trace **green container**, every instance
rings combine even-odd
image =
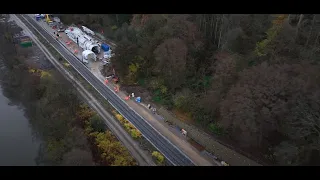
[[[32,47],[32,41],[26,41],[28,42],[24,42],[20,43],[20,46],[25,48],[28,47]]]

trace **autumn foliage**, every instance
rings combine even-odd
[[[120,114],[118,113],[114,110],[112,113],[113,113],[116,118],[123,126],[126,130],[126,131],[130,133],[130,134],[133,138],[138,139],[142,137],[142,135],[140,131],[136,128],[127,120]]]
[[[125,147],[112,135],[110,131],[106,129],[105,125],[102,119],[86,105],[81,105],[77,114],[77,118],[82,124],[85,129],[87,135],[93,147],[96,160],[99,161],[100,164],[108,166],[127,166],[136,165],[136,162]]]
[[[320,43],[320,16],[316,14],[160,14],[140,15],[130,14],[122,18],[118,15],[75,15],[76,19],[83,16],[89,26],[94,19],[105,19],[101,25],[110,30],[107,37],[116,42],[117,46],[112,62],[119,76],[124,80],[120,83],[127,85],[139,85],[150,92],[152,101],[169,109],[190,115],[193,120],[193,124],[212,134],[216,138],[256,157],[267,164],[278,165],[319,165],[320,160],[319,127],[319,107],[320,97],[319,93]],[[117,29],[112,28],[115,24]]]

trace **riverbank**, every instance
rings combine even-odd
[[[26,116],[30,119],[30,123],[34,130],[35,136],[43,140],[41,144],[37,160],[37,165],[136,165],[135,161],[128,152],[112,134],[106,128],[103,121],[89,108],[90,116],[84,118],[79,116],[86,105],[78,98],[77,93],[67,80],[59,73],[52,69],[43,70],[35,63],[28,63],[28,59],[32,56],[31,48],[37,47],[35,46],[26,49],[22,49],[12,43],[10,27],[7,32],[5,27],[0,27],[3,35],[1,38],[1,48],[4,49],[5,62],[4,63],[10,71],[5,77],[5,83],[9,92],[15,94],[18,98],[16,99],[24,105]],[[113,152],[106,154],[106,148],[111,147],[115,148]],[[101,148],[102,143],[105,148]],[[47,62],[47,59],[42,60]]]
[[[32,128],[31,128],[27,118],[24,116],[24,112],[21,106],[13,104],[9,97],[6,97],[3,93],[4,89],[0,88],[0,113],[2,117],[0,120],[0,142],[1,146],[0,153],[0,166],[21,166],[19,165],[27,166],[31,166],[36,165],[35,159],[37,155],[40,143],[39,139],[34,138],[32,134]],[[1,69],[0,73],[3,73],[3,69]],[[20,150],[23,149],[23,151]]]

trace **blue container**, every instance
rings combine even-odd
[[[136,100],[136,102],[141,103],[141,97],[137,97]]]
[[[110,47],[106,44],[102,44],[101,47],[102,50],[106,52],[110,50]]]

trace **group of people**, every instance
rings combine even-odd
[[[58,33],[54,32],[54,35],[58,36],[56,38],[57,41],[60,36],[58,32],[56,32]]]
[[[154,113],[152,114],[156,114],[156,108],[152,107],[149,103],[147,106],[149,110],[150,110]],[[132,93],[128,95],[126,99],[127,100],[131,99],[132,97],[134,100],[135,95],[136,94]]]
[[[134,98],[134,93],[131,93],[131,95],[130,93],[128,97],[131,98],[129,99]]]

